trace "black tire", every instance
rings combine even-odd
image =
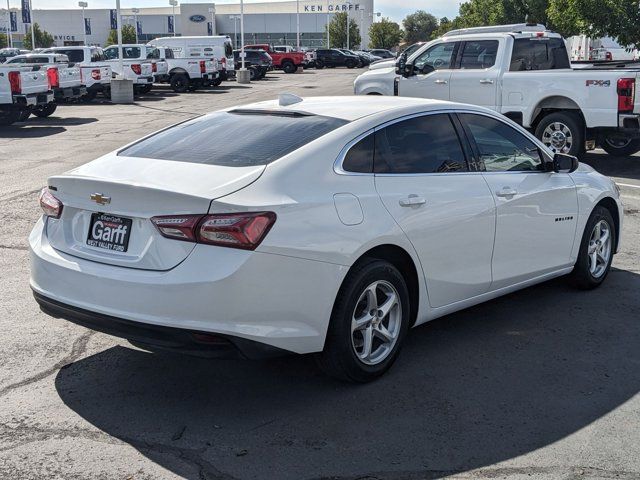
[[[7,110],[0,110],[0,126],[9,126],[18,121],[20,116],[20,111],[12,108]]]
[[[354,61],[350,60],[348,60],[345,64],[346,67],[350,69],[352,69],[356,67],[356,63]]]
[[[82,97],[82,100],[87,102],[95,99],[97,95],[97,91],[95,90],[88,90],[86,94]]]
[[[564,153],[576,156],[580,156],[584,152],[585,144],[585,128],[583,120],[578,113],[569,111],[552,112],[541,119],[535,130],[535,136],[548,146],[549,146],[554,153]],[[552,138],[555,133],[549,134],[551,131],[558,132],[559,138],[557,144],[552,142]],[[569,151],[563,151],[564,147],[560,145],[563,135],[565,140],[565,147],[570,142]],[[553,124],[561,125],[562,129],[556,129]]]
[[[371,381],[383,375],[392,365],[396,359],[409,326],[411,316],[408,289],[402,274],[390,263],[376,259],[367,259],[352,268],[342,285],[335,301],[327,334],[324,350],[316,356],[319,367],[330,376],[346,381],[363,383]],[[359,358],[356,345],[357,334],[352,333],[352,319],[357,309],[364,307],[363,313],[367,311],[368,305],[363,305],[364,299],[359,302],[366,289],[375,282],[381,282],[385,285],[392,285],[397,293],[400,311],[394,310],[400,321],[395,330],[391,323],[391,314],[373,321],[382,322],[387,321],[387,327],[397,332],[395,343],[388,348],[384,357],[374,364],[368,364]],[[373,353],[377,352],[381,347],[377,334],[372,337],[371,345],[378,343]],[[365,333],[361,333],[362,341],[364,341]]]
[[[188,91],[189,87],[189,79],[187,75],[183,74],[175,74],[171,77],[170,84],[174,92],[179,93],[184,93]]]
[[[325,66],[323,62],[319,60],[318,59],[315,63],[315,68],[318,69],[323,69]]]
[[[640,139],[631,139],[613,135],[604,138],[601,146],[609,155],[620,157],[630,156],[640,151]]]
[[[258,78],[258,73],[255,68],[249,68],[249,71],[250,81],[256,81]]]
[[[57,108],[57,104],[53,103],[49,103],[48,105],[36,107],[32,112],[36,117],[43,118],[48,117],[51,115],[55,112]]]
[[[20,111],[19,109],[18,120],[16,121],[22,122],[27,121],[27,120],[30,116],[32,112],[31,109],[21,109]]]
[[[597,206],[593,211],[590,216],[585,227],[579,249],[578,256],[574,269],[570,275],[570,280],[572,284],[578,288],[586,290],[595,288],[602,284],[609,273],[617,241],[617,233],[612,215],[608,209],[602,206]],[[591,242],[591,238],[597,224],[603,225],[601,222],[606,222],[609,231],[610,239],[610,248],[608,260],[604,266],[604,270],[600,273],[596,270],[597,275],[593,274],[590,268],[591,264],[589,251]]]
[[[296,70],[296,66],[290,61],[286,61],[281,64],[282,68],[285,73],[290,74],[294,73]]]
[[[215,87],[220,86],[222,82],[222,80],[221,78],[217,78],[217,79],[211,81],[210,84]]]
[[[153,85],[152,84],[148,84],[140,87],[139,86],[139,90],[141,94],[145,94],[149,93],[152,89]]]

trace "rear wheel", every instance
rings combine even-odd
[[[32,113],[36,116],[42,118],[48,117],[53,114],[56,110],[58,105],[54,103],[50,103],[44,106],[39,106],[34,109]]]
[[[0,126],[7,126],[11,125],[16,122],[17,122],[20,116],[20,112],[14,108],[6,110],[0,110]]]
[[[18,121],[23,122],[27,120],[30,116],[32,112],[31,111],[30,109],[21,109],[20,111],[19,109]]]
[[[616,156],[630,156],[640,151],[640,139],[633,139],[618,135],[612,134],[604,138],[602,145],[602,148],[611,155]]]
[[[583,121],[577,113],[571,112],[553,112],[542,118],[535,130],[535,135],[548,147],[555,153],[560,153],[578,156],[584,151],[585,135]]]
[[[352,60],[348,60],[345,64],[347,68],[352,69],[356,67],[356,63]]]
[[[170,85],[174,92],[179,93],[184,93],[188,90],[189,86],[189,79],[186,75],[182,74],[174,74],[171,78]]]
[[[288,61],[282,63],[282,68],[285,73],[290,74],[295,72],[296,71],[296,67],[292,62]]]
[[[250,67],[249,70],[250,81],[254,81],[257,80],[258,76],[258,74],[255,68]]]
[[[315,63],[315,68],[318,69],[323,69],[325,65],[324,64],[322,61],[318,60]]]
[[[616,243],[616,234],[615,225],[610,210],[598,205],[593,211],[587,222],[581,242],[577,260],[573,271],[570,276],[572,281],[579,289],[592,289],[598,287],[608,275],[612,261]]]
[[[408,290],[404,279],[401,274],[392,264],[382,260],[370,259],[353,268],[347,276],[339,292],[333,309],[324,349],[317,357],[320,368],[331,376],[351,382],[365,382],[372,381],[386,372],[397,358],[402,342],[409,326],[410,311]]]

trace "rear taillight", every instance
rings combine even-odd
[[[48,187],[44,187],[40,193],[39,202],[45,216],[53,218],[60,218],[63,208],[63,203],[50,193]]]
[[[201,74],[206,73],[206,62],[203,60],[202,59],[199,63],[200,67],[200,72]]]
[[[617,82],[618,106],[618,113],[632,113],[634,108],[635,86],[635,78],[620,78]]]
[[[55,88],[59,88],[59,73],[57,68],[53,67],[47,69],[47,76],[49,85],[49,89]]]
[[[93,69],[91,72],[91,76],[93,80],[101,80],[101,73],[100,69]]]
[[[226,58],[224,57],[222,57],[220,61],[220,62],[224,68],[225,66],[226,68]]]
[[[249,250],[254,250],[262,241],[276,221],[276,214],[272,212],[248,212],[242,213],[203,215],[164,216],[150,218],[162,236],[173,239]]]
[[[612,61],[613,60],[612,55],[612,53],[607,51],[605,54],[605,60],[610,61]]]
[[[141,66],[140,64],[132,64],[131,67],[132,71],[137,75],[141,75],[142,71]]]
[[[21,81],[20,72],[14,71],[12,71],[8,73],[9,82],[10,82],[11,93],[14,94],[21,94]]]
[[[157,65],[154,61],[154,63],[152,63],[152,72],[155,73],[157,72]]]

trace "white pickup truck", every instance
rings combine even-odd
[[[405,59],[401,57],[395,66],[367,71],[354,80],[355,94],[395,95],[439,99],[485,106],[501,113],[530,130],[554,152],[580,155],[586,150],[600,146],[613,155],[630,155],[640,150],[640,98],[635,94],[640,77],[640,69],[595,67],[572,70],[564,41],[560,35],[545,30],[543,26],[525,24],[457,30],[426,44]]]
[[[45,70],[49,84],[49,88],[54,92],[55,103],[34,107],[31,113],[39,117],[47,117],[54,113],[59,102],[66,102],[79,99],[86,95],[86,87],[82,84],[80,67],[70,63],[66,55],[58,54],[48,54],[41,53],[37,54],[28,54],[20,55],[10,58],[5,65],[14,65],[31,66],[34,71],[41,69]],[[26,112],[20,120],[26,120],[27,115]]]
[[[209,86],[213,84],[219,85],[220,73],[219,64],[215,58],[210,56],[198,56],[183,58],[176,57],[173,48],[169,46],[159,45],[149,42],[148,47],[157,49],[159,58],[165,59],[168,65],[168,75],[163,78],[159,77],[156,81],[169,83],[174,91],[178,93],[183,93],[189,91],[194,91],[200,88]]]
[[[123,71],[120,71],[120,65],[117,45],[108,46],[103,50],[106,60],[111,66],[114,73],[133,81],[134,94],[147,93],[151,91],[154,81],[154,71],[159,67],[153,63],[147,56],[147,49],[146,45],[132,44],[125,44],[122,46],[123,52]],[[163,62],[165,70],[166,70],[166,62]]]
[[[8,126],[29,115],[34,108],[45,107],[54,103],[54,93],[50,90],[48,77],[46,71],[42,69],[33,72],[33,67],[17,65],[0,64],[0,126]]]
[[[106,96],[110,96],[110,87],[112,75],[112,68],[107,63],[101,48],[92,46],[64,46],[62,47],[53,47],[45,50],[40,53],[53,53],[66,55],[71,62],[80,67],[82,84],[86,86],[87,92],[84,98],[89,99],[95,98],[98,92]]]

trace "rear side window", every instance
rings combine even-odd
[[[84,60],[84,54],[82,50],[73,50],[69,49],[71,50],[56,50],[56,53],[67,55],[67,58],[68,56],[70,62],[74,63],[83,62]]]
[[[167,48],[165,50],[165,58],[168,59],[174,59],[174,53],[171,49]]]
[[[395,123],[377,131],[375,135],[375,164],[374,169],[376,173],[396,173],[401,174],[424,173],[436,173],[468,171],[467,164],[459,138],[451,120],[447,114],[436,114],[417,117]]]
[[[179,124],[139,142],[121,151],[118,155],[234,167],[242,167],[268,164],[339,127],[345,125],[347,121],[330,117],[310,115],[298,115],[294,116],[251,111],[218,112]]]
[[[514,44],[510,66],[510,71],[548,70],[557,69],[565,69],[570,68],[570,65],[565,43],[561,38],[536,37],[532,38],[519,38],[514,40]]]
[[[360,140],[354,145],[349,150],[345,156],[342,165],[342,169],[347,172],[362,173],[373,173],[374,151],[375,144],[374,139],[374,135],[373,133]]]
[[[160,58],[160,54],[158,49],[156,48],[151,48],[147,54],[147,58],[150,59],[158,59]]]
[[[484,40],[480,41],[468,41],[464,43],[460,66],[461,69],[483,69],[492,67],[495,63],[499,42],[496,40]]]

